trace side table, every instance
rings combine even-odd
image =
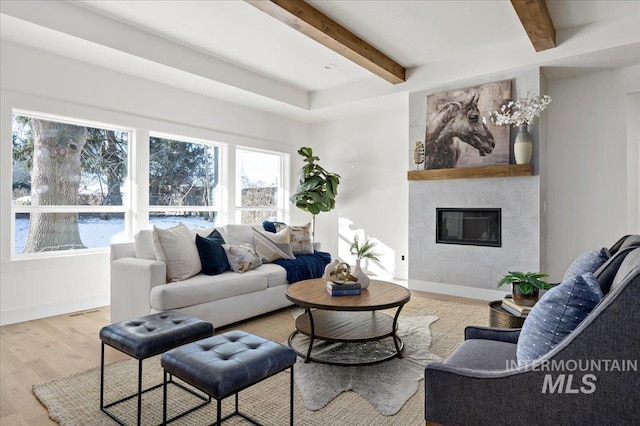
[[[499,301],[493,301],[489,303],[490,314],[489,325],[490,327],[505,328],[521,328],[524,322],[525,317],[516,316],[505,310],[501,307],[502,301],[498,300]]]

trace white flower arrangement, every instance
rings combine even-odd
[[[501,106],[500,110],[493,111],[489,117],[492,123],[499,125],[509,125],[520,126],[524,124],[530,125],[535,118],[539,116],[541,112],[545,110],[552,100],[547,94],[541,97],[532,95],[528,92],[526,97],[515,101],[511,101]]]

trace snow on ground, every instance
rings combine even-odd
[[[89,248],[100,248],[107,247],[113,242],[123,242],[128,240],[124,234],[124,218],[115,218],[104,220],[97,217],[81,217],[79,221],[79,229],[82,242]],[[181,222],[190,228],[209,228],[216,225],[200,217],[186,216],[167,216],[151,218],[150,225],[155,225],[160,228],[168,228],[176,225]],[[19,254],[23,252],[25,247],[28,234],[29,224],[29,218],[16,218],[15,223],[15,252]]]

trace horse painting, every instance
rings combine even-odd
[[[492,123],[485,124],[483,116],[498,108],[501,102],[510,97],[510,81],[505,81],[490,83],[479,86],[428,95],[427,100],[425,147],[425,169],[437,169],[498,164],[509,164],[509,126],[497,126]]]
[[[468,100],[461,102],[450,102],[444,105],[433,114],[428,115],[428,120],[425,147],[426,163],[426,169],[433,169],[452,168],[456,167],[461,150],[459,141],[467,144],[478,150],[479,155],[484,157],[492,152],[495,146],[495,141],[491,132],[483,122],[477,105],[478,101],[478,94],[474,93]]]

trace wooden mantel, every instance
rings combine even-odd
[[[436,180],[451,179],[474,178],[509,177],[518,176],[533,176],[533,164],[509,164],[507,165],[501,165],[444,169],[424,170],[413,170],[408,172],[408,180]]]

